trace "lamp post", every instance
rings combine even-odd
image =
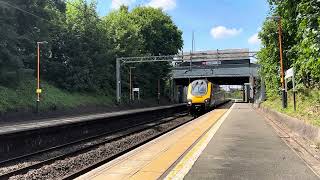
[[[287,97],[285,89],[284,74],[283,56],[282,49],[282,28],[281,17],[279,16],[271,16],[273,17],[269,17],[269,19],[273,19],[277,21],[278,23],[278,37],[279,43],[280,59],[280,70],[281,78],[282,94],[282,107],[285,108],[287,107]]]
[[[129,82],[130,80],[129,84],[130,88],[129,86],[129,93],[130,101],[132,101],[132,95],[133,97],[132,90],[132,69],[135,69],[137,67],[129,67]]]
[[[46,44],[49,42],[45,41],[41,41],[43,42],[37,42],[37,87],[36,92],[37,96],[36,103],[36,110],[37,114],[39,112],[40,96],[40,95],[42,91],[40,88],[40,44]]]

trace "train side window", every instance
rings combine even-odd
[[[213,96],[215,92],[214,91],[214,86],[215,85],[211,84],[211,95]]]

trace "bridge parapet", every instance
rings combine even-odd
[[[251,64],[222,64],[211,66],[205,66],[207,65],[199,66],[183,66],[175,67],[173,70],[173,79],[184,78],[197,78],[204,77],[202,78],[209,77],[252,77],[257,77],[258,73],[258,68],[260,67],[256,64],[249,63]]]
[[[224,50],[216,50],[200,51],[196,51],[192,53],[183,53],[183,59],[185,60],[200,61],[219,61],[238,60],[245,59],[245,60],[249,59],[255,54],[254,52],[250,52],[249,49],[228,49]]]

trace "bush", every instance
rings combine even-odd
[[[83,105],[108,105],[112,104],[113,99],[109,97],[102,95],[95,95],[76,93],[72,93],[61,90],[45,82],[42,85],[43,94],[42,92],[41,96],[40,109],[45,111],[46,110],[54,110],[68,108],[72,108]],[[34,109],[36,101],[35,86],[36,88],[36,81],[31,80],[27,81],[24,81],[15,87],[11,88],[0,86],[0,112],[24,110],[30,111],[30,110]]]

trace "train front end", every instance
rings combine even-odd
[[[210,102],[211,102],[210,98],[211,92],[211,85],[209,81],[205,80],[196,80],[189,84],[188,89],[187,98],[188,102],[188,106],[190,114],[194,116],[198,116],[202,114],[207,111],[210,107]]]

